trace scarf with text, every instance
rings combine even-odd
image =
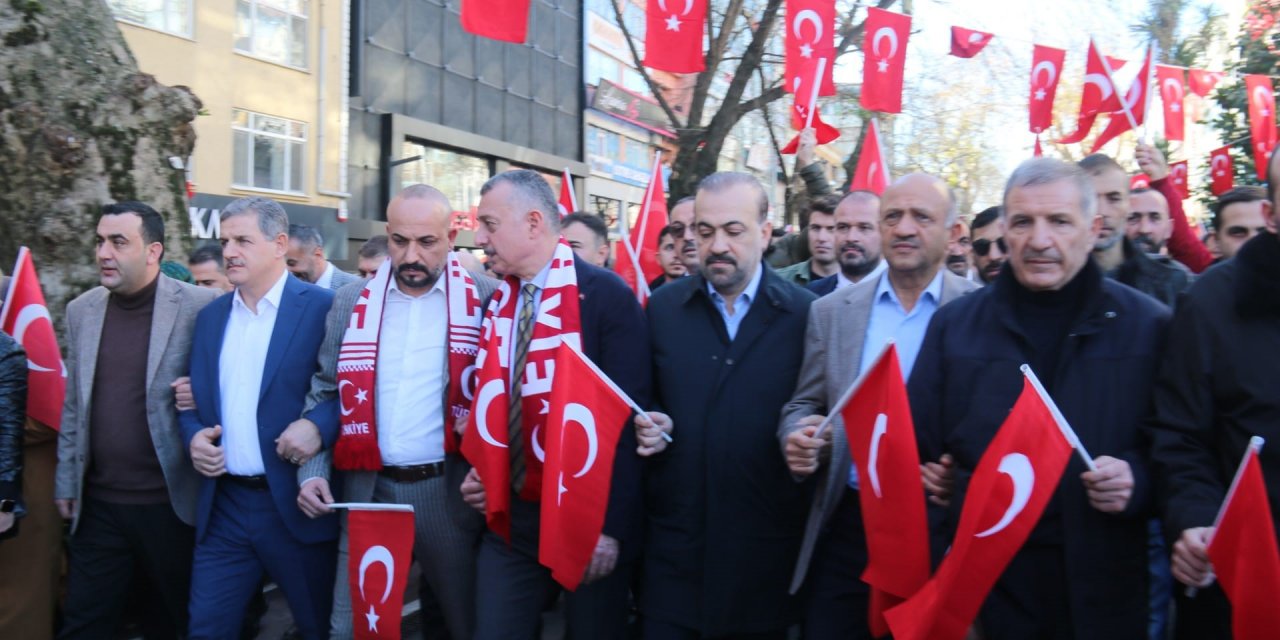
[[[490,529],[509,540],[510,524],[511,469],[508,448],[509,381],[513,342],[518,336],[517,304],[522,286],[516,277],[507,277],[491,300],[485,317],[481,336],[482,348],[476,362],[478,373],[476,398],[462,441],[462,452],[479,474],[485,489],[486,520]],[[547,278],[534,319],[525,367],[521,374],[521,436],[525,461],[525,483],[518,497],[531,501],[539,501],[546,435],[544,425],[548,416],[556,349],[563,339],[581,348],[579,294],[574,264],[575,256],[563,238],[555,249]]]
[[[381,325],[386,295],[391,283],[393,268],[389,259],[384,261],[360,293],[343,336],[337,364],[337,387],[341,417],[341,432],[334,450],[334,464],[339,470],[381,470],[382,462],[377,435],[375,401],[376,371]],[[444,415],[444,444],[446,453],[456,453],[459,446],[454,425],[465,421],[470,407],[483,311],[476,284],[468,271],[461,266],[456,254],[451,252],[447,258],[444,275],[448,322],[447,328],[448,362],[448,405]]]

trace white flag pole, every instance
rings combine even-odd
[[[820,438],[831,423],[835,415],[839,414],[851,398],[862,385],[868,373],[874,370],[886,356],[890,348],[894,343],[894,339],[889,339],[884,345],[870,367],[863,373],[858,376],[832,407],[828,409],[827,415],[819,425],[813,437]]]
[[[1145,97],[1144,110],[1143,133],[1144,141],[1148,144],[1152,144],[1152,138],[1150,132],[1150,118],[1149,116],[1154,96],[1151,90],[1151,84],[1155,69],[1155,61],[1154,57],[1155,51],[1155,42],[1149,43],[1147,55],[1147,66],[1148,70],[1144,90]]]
[[[1232,500],[1243,475],[1247,463],[1251,455],[1259,455],[1265,440],[1259,436],[1252,436],[1246,449],[1224,499],[1215,517],[1206,547],[1212,544],[1213,534],[1219,526],[1227,508]],[[1207,587],[1214,582],[1215,576],[1211,573],[1200,586],[1187,586],[1185,593],[1188,598],[1195,596],[1199,588]]]
[[[1118,98],[1127,119],[1131,127],[1135,132],[1139,129],[1134,116],[1130,107],[1125,100],[1125,96],[1120,93],[1119,88],[1115,83],[1112,70],[1106,56],[1094,45],[1095,52],[1097,51],[1108,81],[1111,85],[1113,91]]]
[[[647,413],[619,387],[588,357],[579,349],[577,345],[569,341],[562,340],[561,343],[568,348],[589,367],[594,374],[603,382],[626,404],[639,415],[649,422],[651,426],[655,426],[649,418]],[[660,432],[663,439],[669,443],[673,442],[671,436],[664,432]]]
[[[570,213],[580,210],[576,198],[576,190],[573,185],[572,178],[568,167],[565,167],[563,172],[562,181],[567,181],[570,200],[573,209]]]
[[[817,100],[819,95],[822,79],[824,75],[827,59],[819,56],[810,97],[809,108],[806,114],[805,129],[812,128],[812,124],[817,107]]]
[[[1077,435],[1067,422],[1054,401],[1046,391],[1028,364],[1023,364],[1020,368],[1049,410],[1063,435],[1079,455],[1089,471],[1097,472],[1097,467],[1093,459],[1084,448]]]
[[[649,288],[639,260],[639,254],[630,241],[630,225],[628,225],[627,233],[622,234],[623,246],[634,269],[637,286],[637,295],[643,300],[651,296],[651,292]],[[650,175],[650,182],[646,189],[642,209],[639,220],[642,225],[646,225],[654,182],[660,161],[662,150],[658,149],[655,155],[654,168]],[[641,226],[641,239],[643,240],[644,227]]]
[[[332,503],[324,505],[331,509],[348,509],[353,510],[386,511],[413,512],[415,508],[409,504],[379,503]]]

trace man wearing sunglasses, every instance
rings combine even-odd
[[[989,284],[998,276],[1005,263],[1007,255],[1007,246],[1003,238],[1004,228],[1000,218],[1000,206],[992,206],[977,214],[973,220],[970,235],[974,267],[982,284]]]

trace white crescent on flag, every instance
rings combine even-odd
[[[1009,476],[1014,486],[1014,492],[1010,503],[1000,520],[990,528],[974,535],[979,538],[991,536],[1005,529],[1021,512],[1025,507],[1033,491],[1035,480],[1035,472],[1030,460],[1022,453],[1009,453],[1002,458],[998,468],[999,472]]]
[[[385,603],[391,594],[395,571],[395,559],[387,547],[380,545],[375,545],[367,549],[361,559],[358,577],[358,585],[362,599],[369,602],[364,592],[365,579],[368,568],[374,564],[382,564],[386,570],[387,576],[384,592],[379,603]]]
[[[494,398],[500,394],[503,388],[503,379],[493,379],[484,385],[480,390],[476,400],[475,413],[475,423],[479,436],[488,444],[492,446],[506,448],[507,444],[499,442],[492,436],[488,428],[487,421],[488,409]]]
[[[1222,169],[1225,169],[1225,167],[1229,161],[1228,157],[1225,155],[1216,155],[1212,157],[1211,166],[1211,170],[1215,175],[1219,175],[1219,161],[1223,165]]]
[[[690,12],[692,8],[693,4],[693,0],[685,0],[685,7],[683,11],[680,15],[682,16],[687,16]],[[670,11],[666,6],[665,0],[658,0],[658,4],[660,8],[663,12],[668,12]]]
[[[1084,84],[1092,84],[1098,87],[1102,94],[1101,99],[1105,101],[1111,97],[1112,93],[1112,89],[1110,81],[1102,74],[1093,73],[1085,75]]]
[[[1274,105],[1274,97],[1272,91],[1266,87],[1261,85],[1255,87],[1252,92],[1251,98],[1256,105],[1262,109],[1263,116],[1269,116]]]
[[[1176,78],[1165,78],[1161,85],[1162,93],[1165,98],[1170,101],[1181,101],[1183,98],[1183,91],[1181,83]]]
[[[882,27],[876,31],[873,37],[872,44],[873,54],[879,58],[883,59],[892,58],[896,55],[899,45],[898,36],[895,30],[890,27]],[[890,45],[890,52],[886,55],[880,53],[880,43],[883,38],[888,38]]]
[[[888,416],[881,412],[877,417],[874,425],[869,454],[867,473],[874,492],[877,498],[882,497],[879,478],[878,467],[878,461],[881,442],[883,437],[887,432],[887,422]]]
[[[31,324],[40,319],[46,319],[52,327],[52,319],[46,307],[38,304],[28,304],[21,309],[15,318],[13,338],[15,342],[22,344],[26,332]],[[41,372],[53,372],[54,369],[41,366],[29,357],[27,363],[30,370]],[[62,364],[62,376],[66,376],[65,364]]]
[[[1057,68],[1050,60],[1041,60],[1033,69],[1033,80],[1039,87],[1046,88],[1052,86],[1056,79]],[[1039,83],[1038,79],[1041,72],[1047,73],[1048,79],[1043,83]]]
[[[581,478],[593,468],[598,452],[598,435],[594,416],[586,406],[576,403],[572,403],[565,406],[563,423],[566,427],[570,423],[575,423],[581,426],[587,438],[588,450],[586,459],[580,471],[574,474],[573,478]]]
[[[984,40],[984,36],[982,33],[974,32],[969,35],[968,40],[967,38],[968,43],[974,44],[982,42]]]

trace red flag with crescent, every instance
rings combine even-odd
[[[1125,132],[1144,124],[1148,102],[1151,98],[1150,91],[1154,61],[1154,48],[1149,46],[1144,62],[1127,91],[1122,98],[1122,105],[1110,114],[1107,126],[1095,140],[1089,153],[1095,153],[1105,144]]]
[[[1030,132],[1040,134],[1052,126],[1053,116],[1052,109],[1065,58],[1065,50],[1039,45],[1034,45],[1029,98]]]
[[[895,346],[890,345],[865,374],[841,412],[852,458],[858,473],[863,525],[866,535],[868,562],[861,577],[880,597],[872,597],[867,619],[874,636],[883,636],[889,632],[883,616],[885,610],[908,599],[928,580],[931,568],[924,491],[920,480],[919,459],[911,412]]]
[[[951,42],[950,55],[961,58],[972,58],[987,46],[993,38],[993,34],[952,25],[951,30]]]
[[[539,562],[551,570],[553,578],[567,590],[575,590],[584,576],[603,528],[608,502],[615,453],[620,435],[631,414],[631,408],[620,392],[580,351],[562,343],[558,349],[555,362],[556,374],[551,390],[546,459],[544,465],[539,543]]]
[[[824,69],[818,95],[829,96],[836,94],[831,61],[835,61],[835,0],[787,0],[786,4],[785,67],[784,86],[788,92],[798,93],[798,84],[809,82],[813,78],[818,60],[825,59],[829,62]]]
[[[645,53],[644,66],[676,73],[695,73],[705,70],[704,47],[704,38],[708,0],[648,0],[646,12]]]
[[[566,167],[562,175],[558,202],[557,206],[561,218],[578,210],[575,192],[573,186],[572,176]]]
[[[870,122],[870,128],[864,140],[853,178],[851,179],[850,190],[864,190],[880,195],[888,185],[889,179],[888,159],[882,145],[876,119],[872,118]]]
[[[639,301],[644,305],[650,293],[646,284],[664,273],[657,259],[657,241],[662,229],[668,224],[665,188],[663,182],[661,159],[660,154],[655,157],[645,198],[640,214],[630,228],[629,236],[620,248],[619,258],[615,263],[615,270],[634,291]]]
[[[1260,74],[1249,74],[1244,77],[1248,100],[1251,140],[1258,179],[1264,183],[1267,179],[1267,166],[1271,152],[1275,149],[1277,140],[1276,118],[1275,114],[1276,104],[1271,76]]]
[[[1189,69],[1189,86],[1192,93],[1203,98],[1207,96],[1224,76],[1224,72],[1217,72],[1198,69]]]
[[[1076,132],[1057,141],[1063,144],[1073,144],[1083,141],[1091,129],[1098,114],[1122,109],[1111,73],[1123,65],[1123,61],[1111,58],[1105,58],[1091,39],[1089,44],[1085,75],[1081,95],[1081,99]]]
[[[1190,197],[1188,182],[1188,162],[1184,160],[1170,164],[1170,174],[1169,179],[1171,180],[1175,190],[1183,201]]]
[[[401,619],[404,602],[404,594],[413,555],[414,527],[414,511],[410,505],[390,504],[350,504],[347,519],[348,545],[348,578],[350,591],[354,637],[360,640],[401,639]]]
[[[890,113],[900,113],[902,109],[902,92],[906,52],[912,19],[908,16],[871,7],[864,22],[865,36],[864,45],[863,84],[859,102],[866,110]]]
[[[1150,188],[1150,179],[1145,173],[1138,173],[1131,176],[1130,181],[1130,191],[1135,191],[1133,190]]]
[[[811,124],[815,131],[816,140],[818,145],[828,144],[840,137],[840,130],[822,120],[819,109],[815,104]],[[800,140],[798,133],[778,152],[784,155],[797,154]],[[797,103],[793,108],[793,116],[804,113],[798,99]]]
[[[530,0],[461,0],[461,23],[464,30],[474,35],[507,42],[524,43],[527,36],[527,28],[530,11]]]
[[[1230,153],[1230,145],[1213,150],[1210,155],[1209,166],[1211,181],[1210,191],[1213,195],[1218,196],[1233,188],[1234,184],[1234,170],[1233,163]]]
[[[1258,457],[1258,444],[1251,443],[1227,496],[1207,551],[1219,583],[1231,604],[1233,637],[1239,640],[1261,640],[1274,637],[1280,625],[1280,609],[1275,606],[1274,595],[1280,592],[1280,556],[1265,483]]]
[[[26,351],[28,371],[28,387],[26,404],[27,416],[55,430],[59,430],[66,387],[66,368],[61,356],[51,319],[29,249],[25,246],[20,248],[7,295],[0,313],[0,330],[14,338]]]
[[[1184,70],[1180,67],[1175,67],[1164,65],[1156,65],[1156,79],[1163,106],[1163,112],[1165,135],[1166,139],[1172,141],[1181,141],[1185,139],[1185,107],[1184,103],[1185,93]]]
[[[895,640],[963,640],[993,586],[1028,537],[1056,489],[1073,450],[1043,400],[1028,379],[1016,403],[972,472],[952,547],[933,577],[908,601],[890,610],[886,615]]]

